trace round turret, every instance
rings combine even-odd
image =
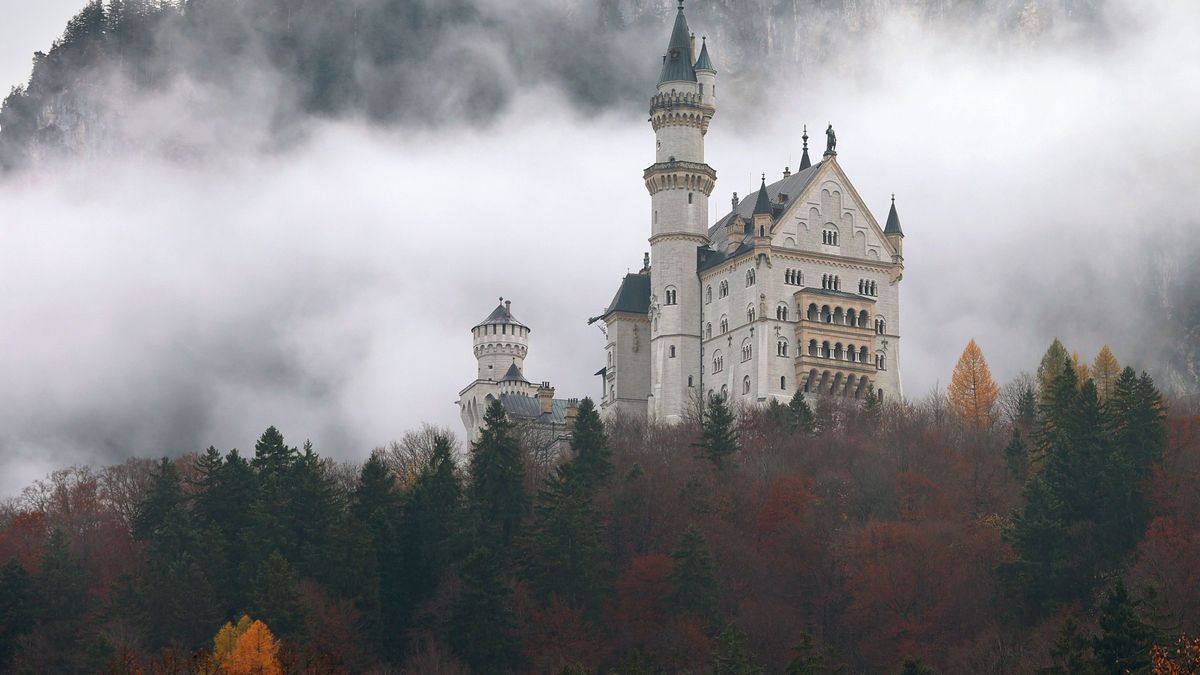
[[[478,362],[478,379],[498,382],[502,380],[511,368],[515,367],[519,373],[523,366],[523,361],[527,354],[530,329],[515,318],[511,311],[511,302],[500,298],[500,304],[482,321],[472,328],[473,340],[473,350]]]

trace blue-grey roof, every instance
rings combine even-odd
[[[517,394],[500,394],[500,401],[506,412],[511,418],[536,421],[541,423],[566,424],[566,411],[569,405],[569,401],[565,399],[553,399],[551,413],[545,413],[541,412],[540,402],[536,397]]]
[[[702,38],[702,48],[699,56],[693,68],[698,71],[703,70],[711,71],[715,73],[716,70],[709,56],[706,43],[706,39]]]
[[[528,383],[528,381],[514,361],[500,382],[513,381]]]
[[[898,235],[902,237],[904,236],[897,213],[894,197],[893,197],[890,210],[884,231],[884,235]]]
[[[651,289],[650,276],[646,274],[627,274],[622,281],[621,285],[612,301],[602,316],[606,317],[615,312],[626,312],[638,314],[647,314],[650,306],[650,293]]]
[[[772,202],[767,192],[767,187],[765,183],[765,176],[764,174],[761,186],[756,199],[753,215],[765,214],[770,215],[772,210]]]
[[[691,46],[691,37],[682,6],[680,6],[675,22],[659,80],[659,84],[672,81],[685,81],[696,82],[696,77]]]
[[[528,327],[516,320],[508,306],[502,302],[482,321],[477,325],[506,324]]]
[[[783,194],[788,196],[788,201],[779,203],[771,202],[771,213],[773,220],[782,215],[783,209],[800,196],[824,162],[818,163],[781,180],[766,186],[766,196]],[[747,197],[741,200],[736,208],[719,219],[709,228],[709,238],[715,251],[723,251],[726,247],[726,226],[730,220],[738,215],[750,220],[757,209],[759,197],[763,194],[761,189],[753,198]],[[734,256],[729,254],[726,259]]]
[[[802,171],[812,166],[807,147],[807,143],[805,143],[803,150],[802,156],[798,170]]]

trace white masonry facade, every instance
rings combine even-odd
[[[621,414],[644,416],[662,423],[678,422],[697,412],[708,395],[724,395],[735,405],[765,404],[774,399],[786,403],[798,389],[809,395],[863,399],[870,391],[886,400],[900,397],[900,284],[903,274],[903,235],[893,199],[886,223],[881,227],[838,163],[833,128],[826,130],[827,149],[818,163],[810,162],[805,131],[803,157],[797,170],[768,185],[765,174],[759,191],[740,200],[734,192],[729,212],[710,222],[709,205],[717,174],[705,161],[704,140],[717,107],[716,71],[704,43],[698,53],[680,3],[655,95],[651,99],[650,122],[655,134],[655,161],[643,173],[651,204],[650,252],[639,273],[626,275],[608,308],[599,316],[606,338],[601,409],[606,417]]]

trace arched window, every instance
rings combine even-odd
[[[857,315],[856,311],[852,308],[847,310],[846,320],[846,324],[850,326],[857,326]]]
[[[857,362],[857,349],[853,344],[849,344],[847,348],[846,355],[847,353],[847,359],[851,362]]]
[[[756,317],[755,316],[755,309],[753,304],[749,304],[747,308],[746,314],[748,322],[754,322]]]
[[[839,360],[843,359],[844,353],[843,346],[840,342],[835,344],[833,358]]]
[[[688,379],[688,387],[693,387],[693,376],[689,374]]]
[[[785,304],[781,304],[777,306],[777,320],[788,321],[788,308]]]
[[[883,318],[877,318],[875,322],[876,333],[882,335],[886,333],[886,324]]]
[[[728,296],[729,290],[727,281],[724,280],[719,283],[719,297],[724,297]]]
[[[786,390],[786,376],[780,376],[780,389],[782,390]]]
[[[688,204],[692,204],[693,202],[693,193],[689,192],[688,194],[687,201],[688,199]]]
[[[841,289],[840,280],[840,276],[835,276],[833,279],[834,283],[833,284],[833,289],[835,290],[839,290]]]
[[[833,318],[832,311],[828,305],[824,305],[821,309],[821,320],[825,323],[833,323]]]
[[[713,372],[716,373],[723,371],[723,355],[719,350],[714,352],[713,361]]]
[[[817,341],[815,339],[811,339],[808,348],[808,352],[810,356],[818,356],[819,354]]]
[[[712,289],[710,285],[706,287],[705,298],[706,303],[711,303],[712,299]]]
[[[668,286],[665,291],[665,305],[673,305],[677,304],[677,290],[673,287]]]
[[[875,296],[877,295],[877,284],[875,281],[871,281],[873,282],[870,282],[870,295]]]
[[[746,285],[747,287],[751,286],[755,284],[755,269],[749,269],[746,274]]]
[[[822,274],[822,289],[829,289],[829,274]]]
[[[817,305],[814,303],[810,303],[807,314],[807,319],[814,321],[819,320],[819,311]]]
[[[724,334],[728,332],[728,320],[726,316],[722,316],[720,320],[720,333]]]
[[[675,358],[676,356],[676,346],[674,345],[670,345],[669,348],[669,358]]]
[[[824,341],[821,346],[821,356],[825,358],[831,358],[832,354],[831,344],[827,341]]]
[[[877,357],[878,363],[877,368],[880,370],[887,370],[886,363],[886,354],[879,354]]]
[[[743,341],[741,349],[742,357],[743,362],[750,360],[752,357],[752,343],[748,338]]]
[[[747,395],[750,394],[751,388],[751,381],[749,376],[745,376],[743,379],[743,395]]]
[[[777,355],[786,357],[788,354],[788,340],[780,338],[777,342]]]
[[[859,351],[859,361],[864,364],[868,364],[868,349],[866,346],[862,346]]]
[[[712,335],[712,326],[711,322],[707,322],[705,328],[705,340],[711,339]]]

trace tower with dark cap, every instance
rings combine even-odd
[[[704,138],[715,110],[716,71],[704,39],[698,56],[694,51],[694,38],[689,29],[681,0],[662,65],[656,93],[651,99],[650,122],[655,133],[655,162],[644,170],[644,182],[651,197],[650,358],[652,364],[648,412],[652,418],[665,422],[679,421],[688,400],[693,399],[700,376],[700,288],[697,277],[697,247],[708,245],[708,201],[715,184],[716,173],[705,161]]]

